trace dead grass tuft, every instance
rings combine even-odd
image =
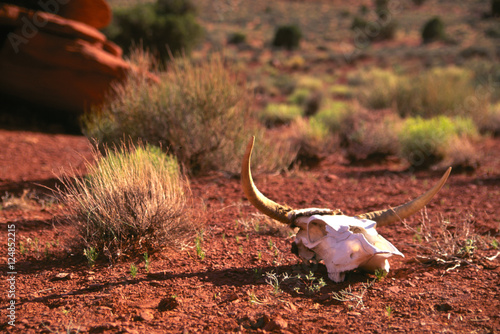
[[[97,163],[87,165],[88,175],[82,179],[72,178],[66,175],[62,179],[65,190],[58,189],[59,194],[69,211],[68,218],[76,226],[85,248],[93,247],[101,254],[105,254],[111,259],[142,254],[146,251],[151,254],[166,246],[177,246],[189,239],[200,226],[200,221],[195,209],[188,180],[182,173],[175,158],[166,155],[158,148],[151,146],[122,146],[116,149],[106,151],[106,156],[102,156],[96,149],[94,153]]]
[[[491,257],[487,257],[490,251],[496,252],[495,247],[498,243],[494,237],[484,237],[480,235],[475,231],[474,226],[475,221],[473,215],[468,215],[461,221],[455,224],[441,218],[436,229],[432,229],[430,220],[425,209],[422,213],[421,225],[415,229],[406,225],[414,234],[414,241],[417,243],[412,245],[419,249],[419,254],[416,259],[423,263],[443,265],[447,267],[446,272],[450,271],[462,266],[469,266],[488,265],[486,261],[493,261],[500,253],[499,251]]]

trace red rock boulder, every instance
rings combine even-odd
[[[121,57],[122,53],[120,48],[106,39],[104,35],[94,28],[78,21],[66,19],[50,13],[30,10],[10,5],[0,5],[0,35],[0,92],[48,107],[79,114],[86,110],[90,105],[102,103],[113,82],[123,81],[131,67]]]

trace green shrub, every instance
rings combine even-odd
[[[266,107],[259,115],[259,119],[265,126],[270,128],[282,125],[289,124],[297,118],[302,116],[303,112],[301,108],[297,105],[281,104],[269,103]]]
[[[351,99],[354,97],[354,92],[353,90],[350,86],[346,85],[338,84],[329,87],[328,92],[336,98]]]
[[[491,15],[494,17],[499,17],[500,15],[500,0],[491,0]]]
[[[288,97],[287,102],[292,104],[297,105],[302,107],[304,111],[303,112],[304,116],[311,116],[315,114],[319,109],[321,105],[323,96],[321,92],[317,91],[311,91],[307,88],[298,88]]]
[[[301,29],[295,25],[285,25],[277,28],[273,40],[272,45],[276,47],[281,47],[285,48],[289,50],[298,49],[302,35]]]
[[[345,125],[345,121],[349,115],[353,113],[353,109],[349,107],[349,105],[343,102],[332,101],[328,101],[323,108],[318,111],[311,119],[312,123],[316,122],[323,125],[331,133],[337,133],[341,131]]]
[[[245,34],[241,32],[235,32],[230,35],[229,34],[228,41],[226,41],[230,44],[241,44],[245,42],[246,42],[246,34]]]
[[[400,153],[412,166],[421,168],[427,167],[443,160],[446,156],[447,149],[451,141],[457,138],[462,138],[473,139],[477,137],[477,129],[471,119],[465,118],[457,118],[453,119],[446,116],[440,116],[429,119],[415,118],[410,118],[405,121],[399,135],[401,149]]]
[[[188,0],[159,0],[155,3],[141,3],[131,7],[119,8],[113,11],[113,19],[110,25],[103,31],[109,39],[113,41],[123,48],[126,54],[132,47],[140,45],[149,50],[159,57],[163,61],[168,59],[170,51],[174,56],[183,53],[188,54],[196,44],[200,41],[202,34],[202,28],[197,22],[195,17],[196,13],[194,5]]]
[[[353,20],[351,24],[351,28],[357,36],[356,39],[367,39],[371,41],[376,41],[389,40],[395,37],[398,26],[397,21],[393,18],[388,18],[381,16],[384,14],[380,14],[377,20],[373,21],[369,21],[362,17],[358,16],[354,16]],[[389,12],[385,11],[382,13],[386,14]]]
[[[311,90],[307,88],[298,88],[293,91],[293,93],[287,98],[287,102],[291,104],[299,105],[303,105],[311,94]]]
[[[177,157],[179,161],[192,173],[205,172],[211,170],[223,170],[234,173],[239,171],[239,162],[249,137],[254,134],[260,136],[262,132],[254,120],[250,112],[251,96],[245,85],[239,80],[238,75],[226,67],[221,55],[213,55],[198,65],[184,58],[175,59],[170,65],[168,72],[157,74],[162,78],[160,82],[151,81],[141,72],[134,72],[125,84],[116,87],[114,96],[101,106],[95,107],[82,118],[83,133],[101,143],[119,143],[124,137],[161,146]]]
[[[66,177],[62,180],[66,190],[58,190],[69,212],[70,221],[73,222],[85,244],[85,248],[92,247],[95,251],[113,258],[154,252],[168,245],[177,245],[191,237],[200,222],[194,213],[192,198],[188,181],[181,172],[175,158],[165,155],[160,149],[150,146],[127,147],[123,145],[115,151],[106,150],[106,156],[102,156],[95,152],[96,164],[86,164],[88,174],[83,179]]]
[[[443,40],[445,37],[445,29],[444,24],[440,17],[434,17],[425,23],[422,29],[421,35],[424,43],[429,43],[438,40]]]

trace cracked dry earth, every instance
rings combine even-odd
[[[497,333],[500,329],[500,272],[498,252],[491,243],[499,240],[500,174],[499,139],[487,139],[478,147],[483,155],[482,165],[471,174],[453,172],[447,184],[427,208],[428,224],[437,236],[441,219],[449,221],[449,232],[458,231],[466,219],[481,238],[472,247],[473,255],[459,262],[428,261],[424,248],[432,244],[402,224],[381,228],[379,232],[405,254],[405,258],[391,257],[391,270],[386,277],[374,282],[375,275],[355,271],[347,275],[345,282],[338,284],[330,282],[324,265],[306,267],[289,251],[293,237],[286,231],[280,231],[248,204],[240,187],[239,180],[216,173],[192,179],[193,192],[206,206],[206,226],[202,246],[206,256],[201,261],[193,246],[154,254],[147,273],[142,257],[113,265],[102,261],[90,269],[81,251],[70,253],[72,227],[59,221],[64,209],[60,204],[52,202],[45,187],[53,188],[62,167],[83,175],[85,159],[91,159],[90,145],[85,137],[0,130],[0,192],[22,201],[4,201],[4,208],[0,211],[2,282],[0,331],[10,333],[133,333],[196,332],[369,333],[402,332]],[[338,153],[327,157],[318,167],[308,171],[294,171],[280,175],[254,174],[258,186],[268,197],[297,208],[313,206],[339,208],[349,215],[400,204],[423,192],[439,179],[442,171],[422,171],[411,175],[396,161],[368,166],[349,166]],[[16,225],[15,327],[8,325],[7,269],[7,225]],[[424,218],[418,214],[405,222],[415,230]],[[279,290],[266,282],[266,276],[273,273],[279,281]],[[327,284],[318,291],[313,291],[321,277]],[[137,276],[132,277],[129,270],[133,262],[138,268]],[[310,282],[303,276],[312,270],[316,280]],[[342,292],[347,301],[337,301]]]

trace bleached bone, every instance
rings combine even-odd
[[[377,233],[376,227],[388,225],[406,218],[423,208],[444,185],[451,171],[451,167],[447,170],[438,183],[424,194],[405,204],[389,209],[361,214],[354,217],[345,216],[338,210],[318,208],[311,208],[296,210],[277,203],[264,196],[256,187],[253,181],[250,168],[250,160],[255,139],[253,136],[248,145],[243,159],[241,175],[243,190],[250,203],[263,213],[272,218],[291,227],[300,227],[294,242],[293,250],[298,256],[307,261],[312,260],[323,261],[328,271],[330,279],[336,282],[344,281],[345,272],[358,268],[370,271],[381,269],[389,271],[389,265],[388,258],[393,255],[404,256],[392,244]]]

